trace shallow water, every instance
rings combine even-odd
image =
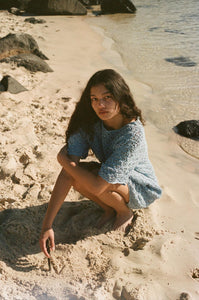
[[[157,127],[167,131],[169,130],[180,121],[199,118],[199,98],[198,100],[199,88],[199,6],[197,0],[179,0],[175,1],[169,0],[133,0],[137,10],[136,14],[123,14],[107,15],[89,18],[88,22],[93,26],[100,28],[105,36],[108,36],[113,42],[111,47],[119,53],[123,63],[126,68],[126,75],[150,86],[152,93],[150,97],[140,103],[146,118],[153,122]],[[107,58],[118,71],[122,67],[117,58],[113,59],[107,56]]]

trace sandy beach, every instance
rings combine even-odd
[[[0,184],[0,300],[21,299],[33,299],[108,300],[114,299],[137,300],[166,300],[199,299],[199,191],[198,178],[199,170],[198,153],[193,156],[182,150],[183,146],[189,153],[198,152],[188,148],[192,144],[185,138],[179,137],[172,131],[165,133],[152,124],[149,117],[145,114],[146,124],[145,129],[150,158],[163,191],[162,197],[145,210],[134,210],[135,216],[128,234],[111,231],[110,224],[100,230],[95,227],[96,219],[100,217],[101,212],[99,208],[76,192],[71,190],[55,220],[54,227],[56,238],[56,249],[52,255],[50,272],[47,259],[40,250],[38,242],[42,222],[54,183],[60,170],[56,157],[57,153],[64,143],[64,136],[70,116],[85,84],[93,73],[104,68],[116,68],[105,57],[111,56],[113,62],[118,60],[118,67],[121,63],[119,56],[104,43],[105,38],[88,25],[86,17],[54,16],[39,16],[47,22],[43,24],[32,24],[24,22],[25,17],[13,15],[0,10],[0,38],[10,33],[23,32],[32,35],[37,42],[41,51],[49,58],[48,63],[54,72],[50,73],[32,73],[24,68],[5,63],[0,63],[0,77],[10,75],[20,82],[28,91],[17,94],[6,92],[0,93],[0,155],[1,159]],[[137,103],[142,109],[142,103],[151,96],[152,90],[140,81],[132,80],[128,83],[132,88]]]

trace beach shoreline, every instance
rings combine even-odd
[[[101,34],[97,34],[88,23],[86,17],[50,16],[37,16],[47,21],[45,24],[24,24],[24,17],[18,17],[5,12],[0,12],[3,18],[1,37],[14,32],[25,32],[31,34],[39,44],[39,48],[49,59],[48,63],[54,72],[45,74],[40,72],[35,73],[3,63],[0,75],[11,75],[29,90],[16,95],[5,92],[0,94],[1,116],[1,163],[2,167],[0,213],[1,238],[0,243],[0,278],[1,282],[0,295],[2,299],[92,299],[96,300],[107,299],[140,299],[153,300],[180,299],[181,294],[186,292],[188,299],[199,299],[199,263],[198,252],[199,248],[198,217],[199,207],[198,198],[198,175],[199,171],[198,160],[185,153],[178,145],[176,136],[173,132],[165,133],[159,129],[146,118],[146,125],[145,129],[150,158],[163,191],[163,196],[152,204],[148,209],[136,211],[137,220],[128,236],[105,229],[101,232],[92,226],[100,214],[98,208],[72,190],[67,198],[55,222],[56,250],[53,254],[53,268],[49,273],[46,257],[39,251],[38,240],[43,216],[57,175],[60,169],[56,159],[56,154],[64,143],[64,134],[68,121],[81,92],[89,77],[99,69],[117,67],[124,77],[126,71],[120,56],[111,47],[111,41]],[[128,82],[132,88],[138,106],[153,96],[151,88],[143,83],[128,77]]]

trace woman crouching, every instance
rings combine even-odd
[[[51,249],[54,249],[54,232],[52,228],[53,221],[69,191],[72,186],[84,196],[98,204],[105,211],[98,223],[98,227],[102,226],[112,218],[115,217],[113,228],[115,230],[124,230],[131,223],[133,216],[132,209],[145,208],[149,206],[153,201],[161,196],[161,190],[159,186],[152,166],[148,157],[147,145],[144,132],[142,114],[140,109],[136,105],[132,95],[128,86],[122,77],[115,71],[111,69],[106,69],[97,72],[90,78],[72,115],[66,133],[66,145],[62,148],[57,157],[62,169],[56,181],[43,223],[40,241],[41,250],[49,257],[46,247],[46,242],[49,237]],[[90,149],[91,149],[97,158],[98,162],[85,163],[81,161],[86,158]]]

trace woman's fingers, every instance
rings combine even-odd
[[[46,244],[46,240],[42,239],[41,242],[40,246],[41,248],[41,249],[45,255],[46,257],[50,258],[50,255],[47,250]]]
[[[50,258],[50,254],[48,252],[46,244],[48,239],[49,239],[50,243],[50,250],[54,251],[55,247],[54,238],[54,233],[53,229],[50,229],[42,233],[39,241],[41,250],[42,250],[45,255],[49,258]]]
[[[53,231],[53,236],[51,236],[49,237],[50,241],[50,250],[53,251],[55,250],[54,235],[54,233]]]

